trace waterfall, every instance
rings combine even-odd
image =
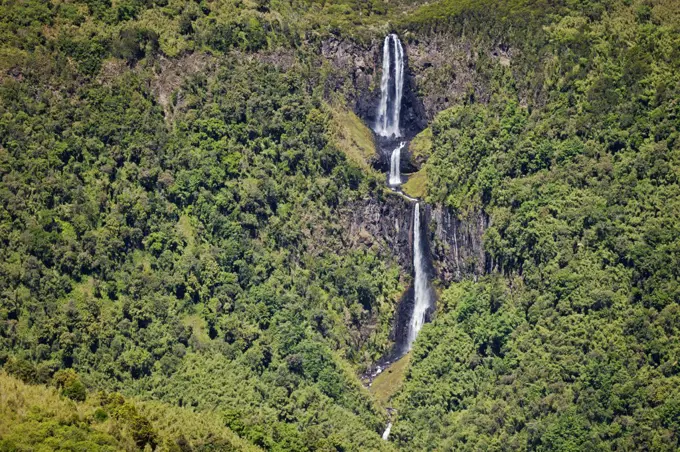
[[[377,135],[386,137],[401,137],[399,125],[404,81],[404,54],[402,45],[396,34],[391,34],[386,36],[383,44],[383,59],[381,83],[381,98],[378,110],[376,123],[374,129]],[[394,53],[394,59],[391,58]],[[391,75],[392,68],[394,69]]]
[[[400,159],[401,161],[401,151],[407,143],[404,141],[399,144],[393,151],[391,155],[390,164],[389,185],[396,186],[401,184]]]
[[[389,421],[388,423],[385,430],[384,431],[382,437],[383,440],[388,440],[392,425],[391,421],[390,423]]]
[[[410,349],[424,323],[426,313],[432,304],[431,293],[427,272],[427,265],[426,256],[423,249],[423,240],[421,236],[420,215],[420,203],[416,203],[414,210],[413,235],[413,261],[415,277],[414,286],[414,302],[413,311],[408,331],[408,337],[407,346],[410,351]]]
[[[388,117],[387,112],[388,106],[390,70],[390,35],[385,37],[383,45],[383,59],[381,83],[381,96],[375,128],[375,132],[379,135],[387,135],[387,127]]]
[[[392,116],[392,126],[394,129],[394,135],[397,137],[401,136],[400,131],[400,114],[402,101],[404,78],[404,58],[402,45],[396,34],[392,34],[392,39],[394,43],[395,51],[395,89],[394,102]]]
[[[402,152],[408,141],[402,141],[391,151],[388,185],[410,201],[415,202],[413,214],[413,266],[414,270],[413,297],[413,307],[408,325],[401,314],[398,315],[396,328],[399,333],[391,360],[399,359],[410,350],[425,321],[428,310],[432,308],[434,303],[433,293],[428,276],[429,254],[427,239],[422,235],[421,224],[420,201],[401,192],[398,187],[402,184],[400,166]],[[404,52],[401,42],[396,34],[390,34],[384,38],[383,47],[382,75],[380,84],[381,94],[374,130],[376,135],[388,139],[382,140],[381,154],[383,154],[401,137],[400,120],[404,83]],[[382,440],[388,440],[392,426],[392,408],[388,408],[389,419],[382,436]],[[371,380],[392,362],[388,361],[370,375]]]

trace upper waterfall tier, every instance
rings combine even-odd
[[[400,116],[404,83],[404,54],[401,42],[396,34],[391,34],[385,37],[383,48],[383,59],[381,83],[381,98],[377,114],[377,118],[374,130],[376,134],[385,137],[401,137],[400,124]]]

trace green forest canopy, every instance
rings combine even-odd
[[[680,445],[679,310],[680,9],[675,1],[441,1],[432,3],[225,1],[15,1],[0,4],[0,355],[2,387],[20,388],[36,414],[29,419],[3,407],[0,449],[26,450],[67,437],[105,450],[153,447],[171,450],[260,447],[275,450],[478,449],[585,450],[637,449],[676,450]],[[317,44],[329,35],[364,43],[380,39],[390,28],[414,42],[438,35],[469,41],[481,49],[475,70],[487,83],[488,103],[472,94],[434,117],[429,127],[431,145],[421,178],[427,203],[445,205],[461,218],[483,209],[492,219],[483,241],[493,265],[492,275],[439,288],[438,313],[416,342],[403,388],[391,401],[397,412],[390,442],[380,440],[386,413],[361,385],[356,375],[386,352],[395,307],[409,280],[392,255],[372,246],[349,247],[337,212],[355,200],[384,197],[382,179],[345,154],[334,120],[348,107],[328,98]],[[203,54],[210,64],[186,72],[165,104],[158,97],[156,83],[168,60]],[[501,42],[517,51],[509,67],[491,64],[482,51]],[[268,64],[269,54],[293,56],[289,64]],[[51,411],[44,400],[75,400]]]

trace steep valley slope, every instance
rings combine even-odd
[[[9,0],[0,7],[0,450],[677,450],[680,445],[680,8],[676,0],[528,0],[350,1]],[[380,100],[384,37],[397,34],[404,48],[405,78],[400,125],[409,143],[402,157],[403,195],[386,187],[390,162],[373,130]],[[371,393],[359,378],[395,350],[413,302],[413,202],[419,198],[436,305],[406,358]],[[388,440],[382,440],[390,406]]]

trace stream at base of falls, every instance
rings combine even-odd
[[[389,439],[389,435],[391,430],[392,424],[393,423],[389,422],[388,423],[385,430],[382,435],[382,439],[384,440],[388,440]]]

